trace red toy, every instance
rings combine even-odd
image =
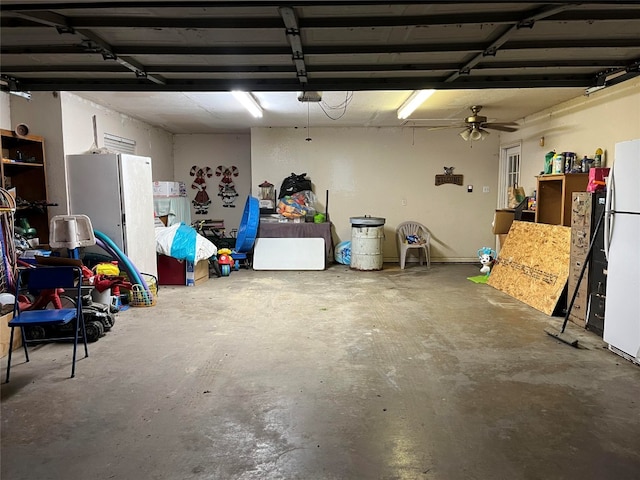
[[[235,262],[231,255],[231,250],[226,248],[218,250],[218,263],[220,267],[222,276],[229,276],[231,270],[234,266]]]

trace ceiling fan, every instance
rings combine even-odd
[[[478,114],[483,107],[479,105],[475,105],[470,107],[472,115],[464,119],[464,124],[434,127],[429,129],[455,128],[466,127],[459,135],[466,141],[471,140],[482,140],[490,133],[486,129],[490,129],[507,132],[516,132],[518,124],[514,122],[488,122],[486,117]]]

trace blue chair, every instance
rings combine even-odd
[[[76,266],[42,266],[34,268],[21,270],[16,281],[16,298],[13,313],[13,319],[7,324],[11,329],[7,367],[6,382],[9,383],[12,354],[12,350],[15,328],[20,328],[26,361],[29,362],[27,344],[44,340],[28,340],[25,334],[25,327],[55,327],[71,323],[74,333],[73,337],[58,338],[54,340],[73,340],[73,354],[71,378],[75,377],[75,365],[79,331],[81,330],[82,337],[84,342],[85,358],[88,357],[88,352],[85,328],[82,313],[81,289],[82,283],[82,270]],[[44,290],[62,288],[76,291],[76,308],[32,310],[19,311],[19,294],[26,288],[31,294],[38,295]]]

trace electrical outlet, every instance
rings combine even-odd
[[[406,198],[402,198],[401,201],[401,205],[403,206],[407,206],[407,202]]]
[[[483,193],[489,193],[490,191],[490,190],[489,186],[483,186]]]

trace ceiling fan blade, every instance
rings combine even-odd
[[[482,124],[482,128],[488,129],[492,129],[500,131],[509,132],[514,132],[518,130],[518,128],[504,124],[493,123]]]
[[[520,125],[516,122],[485,122],[485,124],[494,125],[517,126],[519,126]]]
[[[461,128],[465,128],[467,125],[462,124],[460,125],[444,125],[427,127],[427,130],[435,130],[448,129],[457,128],[457,129]]]

